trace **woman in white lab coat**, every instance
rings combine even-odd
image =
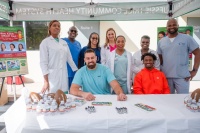
[[[113,28],[109,28],[106,32],[106,40],[105,44],[101,47],[101,64],[103,65],[107,65],[105,66],[109,65],[107,63],[111,52],[115,50],[116,48],[116,33],[114,29]]]
[[[40,64],[41,68],[44,78],[44,85],[41,91],[43,93],[44,93],[48,90],[50,91],[48,92],[54,93],[59,89],[60,89],[64,92],[68,91],[68,78],[66,66],[66,62],[68,62],[74,72],[75,71],[77,70],[77,67],[73,61],[72,58],[70,51],[66,42],[63,40],[59,38],[60,28],[60,22],[56,20],[52,20],[49,24],[48,29],[48,37],[43,40],[40,45]]]
[[[144,65],[141,59],[141,56],[146,53],[154,53],[152,54],[156,55],[157,59],[155,62],[154,67],[159,70],[160,70],[160,62],[157,52],[149,48],[150,42],[150,37],[146,35],[145,35],[141,37],[141,42],[140,40],[141,48],[141,49],[137,51],[133,54],[133,68],[132,66],[133,73],[133,80],[134,82],[134,78],[138,72],[142,71],[140,70],[144,68]]]
[[[108,60],[108,66],[111,70],[116,78],[116,79],[122,88],[124,92],[124,94],[131,94],[132,78],[132,72],[131,68],[132,64],[132,54],[126,50],[124,49],[126,40],[125,41],[125,37],[120,35],[116,39],[116,49],[112,52],[110,54],[110,58]],[[111,93],[114,93],[112,89],[111,88]]]

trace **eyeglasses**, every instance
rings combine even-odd
[[[94,39],[98,40],[98,38],[91,38],[91,39],[95,40]]]
[[[74,32],[77,33],[77,30],[70,30],[70,32]]]
[[[141,42],[144,43],[150,43],[148,42]]]

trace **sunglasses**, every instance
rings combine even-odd
[[[77,30],[70,30],[70,32],[74,32],[77,33]]]
[[[94,39],[98,40],[98,38],[90,38],[94,40],[96,40]]]

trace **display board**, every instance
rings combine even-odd
[[[193,36],[193,27],[191,26],[181,26],[183,27],[179,27],[178,32],[181,33],[187,34],[191,36]],[[159,42],[158,34],[159,32],[163,31],[167,37],[167,34],[166,27],[158,27],[157,30],[157,38]],[[189,56],[189,64],[188,68],[191,72],[192,68],[192,53],[190,53]]]
[[[25,44],[23,28],[21,27],[0,27],[0,43],[1,47],[0,52],[0,77],[3,77],[21,75],[28,74],[27,56],[26,53],[26,44]]]

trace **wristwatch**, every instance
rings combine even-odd
[[[192,72],[193,71],[197,72],[199,70],[194,68],[193,68]]]

